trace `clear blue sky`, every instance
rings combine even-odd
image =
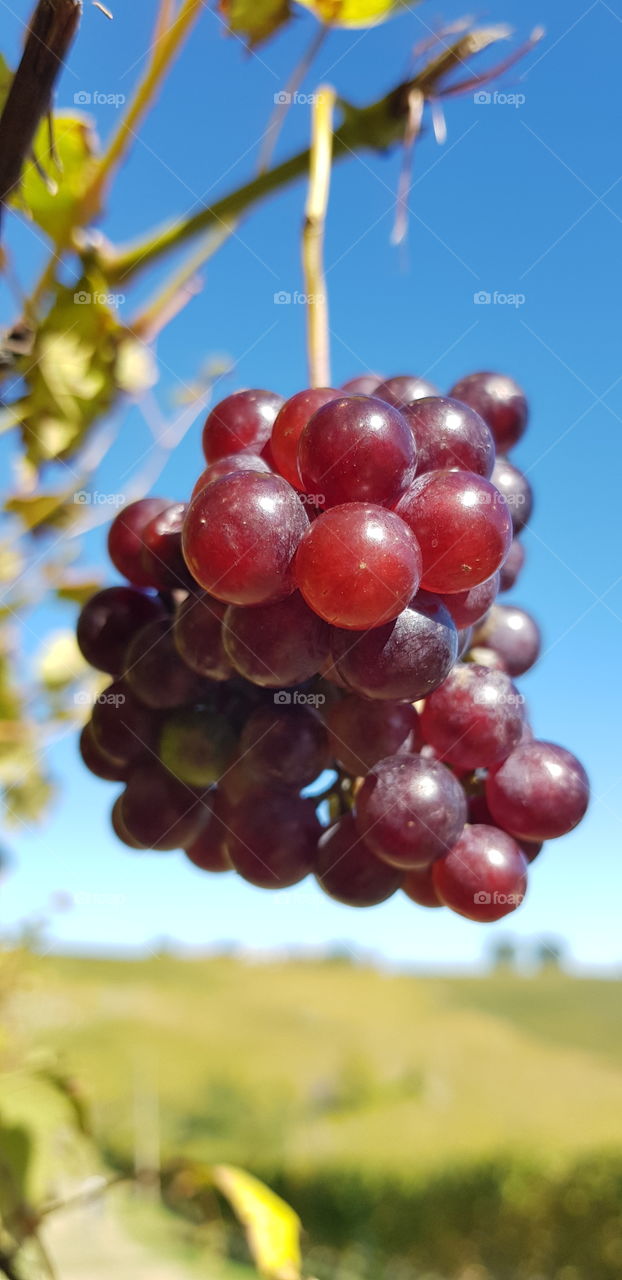
[[[533,871],[527,903],[499,931],[527,937],[542,933],[567,936],[578,964],[619,966],[622,955],[619,924],[622,791],[620,664],[622,633],[622,575],[619,515],[622,451],[621,285],[622,181],[618,146],[622,108],[617,88],[622,51],[622,0],[497,0],[485,17],[512,23],[523,37],[539,22],[548,28],[544,42],[500,87],[526,97],[521,107],[459,99],[448,104],[448,141],[441,149],[429,135],[419,145],[411,197],[408,260],[390,245],[400,155],[352,157],[335,172],[327,234],[334,380],[372,368],[391,374],[413,370],[448,388],[459,375],[485,366],[510,372],[524,385],[532,401],[532,426],[515,457],[536,486],[537,511],[525,539],[529,562],[514,598],[537,613],[546,638],[541,663],[523,682],[537,734],[575,749],[589,768],[595,794],[590,814],[578,833],[551,845]],[[346,940],[355,952],[369,947],[391,959],[438,965],[473,964],[494,933],[444,912],[426,912],[399,899],[361,914],[332,904],[310,882],[280,894],[264,894],[231,877],[205,878],[176,855],[132,855],[114,842],[107,823],[113,789],[80,770],[71,738],[53,747],[52,764],[65,783],[62,798],[45,828],[10,836],[18,867],[2,888],[2,920],[9,922],[46,912],[52,892],[66,888],[76,897],[74,910],[54,917],[49,935],[63,945],[139,947],[164,934],[197,947],[229,938],[252,948]],[[273,99],[310,37],[313,23],[302,16],[292,30],[250,57],[207,10],[116,183],[104,229],[113,239],[125,239],[250,177]],[[274,305],[274,292],[300,290],[299,236],[304,190],[300,184],[252,215],[205,272],[205,289],[160,339],[158,401],[165,412],[208,354],[226,351],[238,362],[235,378],[222,386],[261,385],[291,394],[306,381],[303,307]],[[58,92],[58,107],[71,107],[74,93],[128,94],[140,70],[149,36],[154,3],[113,1],[113,24],[87,3],[81,34]],[[304,89],[328,78],[346,98],[362,101],[379,95],[406,72],[409,48],[426,36],[441,10],[427,5],[372,32],[332,35]],[[120,492],[149,449],[149,432],[141,413],[132,408],[97,480],[100,491]],[[157,488],[178,499],[187,496],[200,466],[198,423],[169,462]],[[14,62],[30,2],[3,9],[3,50]],[[281,156],[306,142],[309,107],[294,106],[279,146]],[[42,248],[28,229],[12,233],[22,260],[35,268]],[[525,295],[522,306],[473,304],[479,290]],[[85,543],[84,561],[103,563],[104,530],[99,529]],[[36,631],[65,624],[67,613],[48,609],[34,621]],[[117,123],[114,106],[92,108],[103,136]],[[441,11],[447,21],[462,16],[462,2],[446,0]]]

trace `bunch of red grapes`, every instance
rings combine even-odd
[[[517,581],[525,557],[519,535],[533,506],[529,481],[505,456],[526,430],[527,401],[513,379],[479,372],[460,380],[446,397],[417,376],[356,378],[342,388],[305,389],[287,400],[264,390],[241,390],[210,411],[203,430],[205,465],[187,505],[148,497],[119,512],[109,530],[109,558],[128,584],[100,591],[83,607],[77,639],[86,660],[113,680],[96,702],[81,739],[83,761],[96,776],[125,784],[111,815],[119,839],[133,849],[183,850],[196,866],[215,873],[234,868],[245,880],[269,890],[293,885],[312,872],[327,895],[353,906],[377,905],[401,888],[422,906],[447,906],[470,919],[492,922],[520,905],[526,891],[527,869],[545,842],[574,829],[588,806],[588,780],[580,762],[563,747],[534,739],[515,680],[537,660],[539,629],[527,612],[495,601]]]

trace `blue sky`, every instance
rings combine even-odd
[[[51,893],[69,890],[75,907],[52,917],[49,936],[62,945],[140,947],[165,934],[195,947],[230,939],[255,948],[345,940],[355,952],[371,948],[391,960],[450,966],[475,964],[495,931],[522,936],[565,935],[579,965],[620,966],[619,863],[622,844],[619,665],[622,635],[622,573],[619,524],[622,422],[621,316],[622,172],[616,146],[622,106],[616,91],[622,48],[622,1],[496,0],[485,20],[510,22],[524,38],[538,22],[547,26],[546,40],[499,87],[525,101],[476,103],[471,95],[448,103],[448,142],[440,148],[428,132],[416,152],[407,253],[390,246],[400,157],[366,154],[341,164],[334,174],[326,244],[334,381],[368,370],[423,373],[445,390],[463,373],[485,367],[511,372],[525,387],[532,403],[532,427],[514,455],[536,488],[536,512],[525,537],[528,565],[512,598],[536,613],[546,638],[540,666],[522,681],[536,732],[577,751],[590,772],[595,794],[590,814],[578,832],[550,846],[533,871],[527,901],[510,921],[487,930],[444,912],[427,912],[399,899],[357,914],[323,898],[312,882],[274,896],[230,878],[204,878],[178,856],[132,855],[113,842],[107,817],[114,790],[79,769],[73,739],[54,743],[50,761],[64,784],[62,798],[44,829],[9,836],[17,867],[2,888],[2,919],[8,923],[47,913]],[[123,241],[250,178],[274,98],[312,35],[309,17],[251,57],[206,10],[115,185],[104,227],[110,238]],[[250,216],[204,273],[205,289],[159,339],[158,404],[168,414],[206,356],[227,352],[238,366],[221,393],[240,385],[269,386],[288,395],[305,383],[304,307],[274,304],[274,293],[304,289],[298,258],[304,187],[299,184]],[[409,50],[437,23],[441,10],[425,3],[418,10],[374,31],[332,34],[303,89],[329,79],[346,99],[371,101],[407,71]],[[119,3],[113,24],[87,5],[81,32],[57,95],[58,108],[72,108],[75,93],[128,94],[141,71],[154,3]],[[150,452],[150,431],[141,412],[132,407],[96,481],[101,492],[125,492]],[[199,421],[168,462],[157,489],[175,498],[187,497],[200,467]],[[293,105],[278,151],[283,156],[308,140],[309,107]],[[12,241],[26,275],[42,260],[42,246],[29,228],[13,227]],[[4,12],[4,53],[14,63],[29,3]],[[104,564],[104,527],[85,540],[83,562]],[[102,137],[116,126],[116,108],[102,102],[91,109]],[[36,633],[66,624],[67,613],[47,608],[32,621]],[[473,302],[478,292],[525,295],[520,305]],[[127,316],[156,283],[149,276],[123,308]],[[454,21],[464,10],[457,0],[445,0],[441,16]]]

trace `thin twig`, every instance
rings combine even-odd
[[[267,169],[272,159],[277,142],[290,107],[301,84],[323,45],[330,30],[329,26],[323,25],[315,32],[311,42],[292,72],[282,92],[276,95],[276,105],[268,124],[263,145],[260,151],[258,171],[260,174]]]
[[[77,30],[82,10],[82,0],[38,0],[30,22],[21,60],[12,81],[0,120],[0,219],[6,202],[19,183],[23,166],[32,148],[39,121],[50,111],[53,88]]]
[[[307,342],[310,385],[315,387],[330,386],[330,366],[328,304],[323,263],[324,233],[330,186],[332,158],[333,114],[336,97],[335,90],[330,86],[322,86],[314,96],[310,158],[310,175],[303,230],[302,250],[307,312]]]

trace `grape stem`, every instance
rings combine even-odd
[[[307,343],[310,387],[330,386],[330,365],[328,305],[323,259],[325,222],[329,196],[332,158],[333,114],[336,97],[335,90],[330,86],[322,86],[314,96],[312,116],[312,133],[310,153],[310,172],[302,238],[302,257],[305,282],[307,325]]]

